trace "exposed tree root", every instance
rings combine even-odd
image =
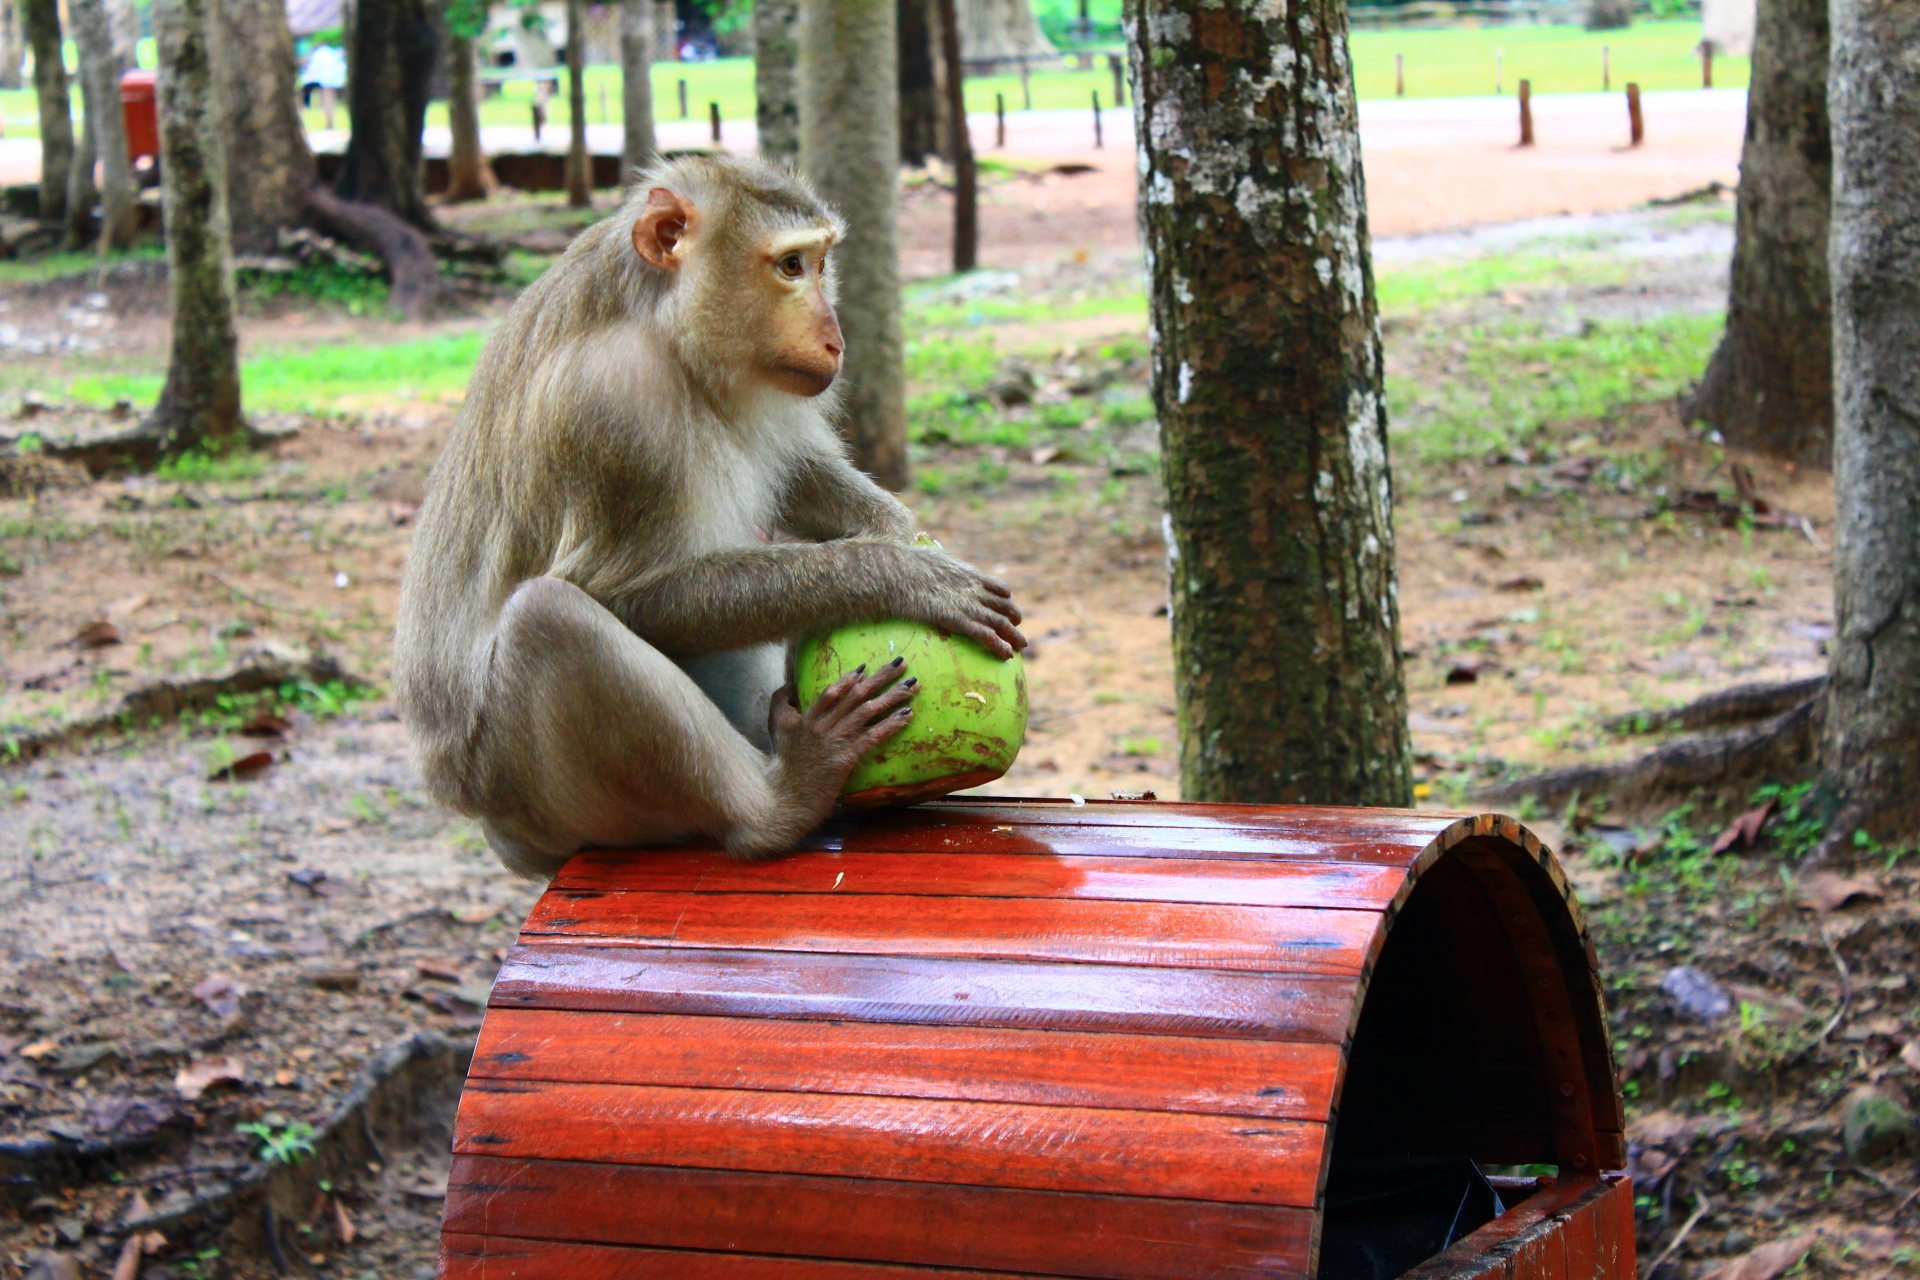
[[[318,224],[329,234],[379,256],[388,268],[392,305],[411,321],[458,309],[454,297],[441,278],[431,242],[421,230],[389,211],[369,204],[345,200],[317,182],[307,189],[308,204]]]
[[[1823,679],[1819,690],[1785,712],[1759,724],[1723,734],[1677,740],[1639,758],[1614,765],[1577,766],[1549,771],[1483,788],[1474,793],[1475,802],[1513,803],[1528,795],[1548,806],[1564,805],[1573,796],[1608,799],[1610,814],[1625,816],[1654,815],[1690,799],[1732,806],[1744,805],[1755,788],[1766,781],[1804,778],[1816,771],[1819,732],[1826,705]]]
[[[1746,684],[1711,693],[1683,706],[1658,711],[1632,712],[1604,720],[1601,727],[1609,732],[1627,734],[1674,730],[1695,731],[1739,725],[1777,716],[1823,693],[1827,683],[1825,675],[1787,682]]]

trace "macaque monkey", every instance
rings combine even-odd
[[[550,875],[581,847],[628,847],[707,834],[744,859],[790,850],[827,815],[858,757],[905,725],[914,681],[897,663],[848,675],[803,710],[783,686],[788,642],[855,621],[910,617],[974,639],[1004,659],[1026,645],[1007,587],[932,546],[916,545],[910,511],[851,465],[830,423],[844,342],[835,316],[832,250],[844,226],[798,178],[754,160],[697,156],[645,173],[618,212],[591,228],[518,301],[482,353],[455,429],[431,476],[404,578],[395,645],[395,686],[420,773],[434,798],[477,819],[507,867],[526,876]]]

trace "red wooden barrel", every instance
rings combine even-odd
[[[1593,952],[1562,872],[1537,839],[1509,818],[1369,810],[1181,804],[958,800],[829,824],[795,857],[743,866],[706,849],[580,854],[537,903],[496,982],[459,1113],[443,1235],[442,1275],[450,1280],[635,1280],[639,1277],[876,1280],[1009,1274],[1130,1278],[1365,1275],[1363,1255],[1411,1220],[1408,1196],[1449,1197],[1467,1165],[1557,1165],[1558,1180],[1506,1179],[1478,1229],[1420,1265],[1420,1276],[1632,1277],[1632,1217],[1618,1096]],[[1372,1262],[1379,1280],[1424,1254]]]

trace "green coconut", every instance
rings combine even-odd
[[[1023,744],[1028,712],[1027,687],[1021,658],[999,659],[974,641],[914,620],[852,625],[803,643],[796,656],[796,693],[800,705],[807,708],[829,684],[863,663],[872,671],[900,656],[906,659],[900,678],[919,678],[909,725],[862,758],[848,779],[840,801],[855,808],[906,805],[991,782],[1007,772]]]

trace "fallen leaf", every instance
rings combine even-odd
[[[36,1061],[55,1053],[60,1046],[56,1040],[43,1040],[26,1046],[19,1050],[19,1056]]]
[[[121,636],[117,626],[104,619],[100,619],[82,626],[76,633],[72,642],[77,647],[87,649],[96,649],[121,643]]]
[[[1496,585],[1497,590],[1503,592],[1528,592],[1544,589],[1544,580],[1532,575],[1524,574],[1500,580]]]
[[[1811,1251],[1816,1241],[1815,1236],[1810,1233],[1776,1241],[1759,1247],[1707,1273],[1701,1280],[1773,1280],[1794,1266]]]
[[[1861,1225],[1847,1228],[1845,1236],[1854,1246],[1848,1256],[1878,1262],[1887,1260],[1906,1243],[1900,1233],[1890,1227],[1875,1225]]]
[[[219,1056],[190,1063],[177,1073],[174,1081],[176,1092],[186,1101],[196,1101],[211,1088],[219,1084],[241,1085],[246,1081],[246,1068],[242,1062],[227,1056]]]
[[[455,921],[465,924],[480,924],[498,915],[501,909],[499,904],[471,904],[450,908],[448,913]]]
[[[421,961],[417,967],[418,974],[423,977],[455,984],[459,984],[465,981],[465,975],[459,970],[448,965],[430,961]]]
[[[332,1202],[334,1212],[336,1229],[342,1245],[351,1245],[356,1237],[356,1230],[342,1201],[336,1196]]]
[[[1032,450],[1030,455],[1033,465],[1043,466],[1059,457],[1061,452],[1057,446],[1040,446]]]
[[[1856,899],[1877,899],[1883,896],[1880,887],[1869,878],[1844,877],[1836,874],[1822,872],[1803,877],[1798,883],[1799,895],[1803,903],[1824,914],[1838,910]]]
[[[1713,843],[1712,852],[1717,855],[1727,852],[1737,843],[1749,849],[1756,844],[1762,829],[1774,806],[1774,802],[1769,800],[1761,805],[1737,815],[1730,824]]]
[[[432,1183],[407,1185],[400,1188],[402,1194],[412,1198],[428,1200],[444,1199],[447,1194],[447,1183],[444,1179]]]
[[[208,781],[228,781],[243,780],[257,775],[273,764],[275,759],[271,752],[262,750],[242,757],[224,768],[214,771],[209,777]]]
[[[260,712],[238,730],[241,735],[257,737],[283,737],[290,733],[292,727],[289,721],[280,715],[264,712]]]
[[[275,1085],[283,1088],[293,1086],[298,1078],[295,1072],[287,1069],[281,1069],[275,1073],[274,1080]]]
[[[1920,1074],[1920,1038],[1906,1042],[1899,1055],[1900,1061],[1913,1071]]]
[[[224,974],[211,974],[192,989],[194,996],[201,1001],[210,1012],[223,1021],[233,1018],[240,1012],[241,1002],[246,990]]]

